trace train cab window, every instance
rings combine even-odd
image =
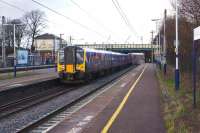
[[[59,51],[59,62],[60,64],[64,64],[64,51]]]
[[[64,59],[66,64],[74,64],[75,62],[75,47],[71,46],[67,47],[64,49]]]
[[[84,61],[84,53],[83,49],[77,49],[76,52],[76,63],[78,64],[82,64]]]

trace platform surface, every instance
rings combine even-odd
[[[55,68],[50,68],[46,69],[30,70],[29,71],[19,72],[16,74],[22,75],[24,76],[13,78],[0,80],[0,92],[5,90],[20,86],[22,86],[35,83],[47,80],[49,80],[57,78],[58,76],[57,71],[56,73]],[[1,77],[7,76],[7,74],[5,73],[1,73],[3,74],[0,74]],[[8,73],[12,75],[14,74],[10,73]]]
[[[111,119],[114,113],[118,108],[120,104],[123,100],[127,93],[136,81],[143,70],[144,72],[139,81],[134,88],[124,105],[122,109],[114,120],[113,120],[111,125],[108,130],[109,133],[165,133],[164,123],[161,115],[160,102],[159,90],[157,81],[155,73],[155,66],[151,64],[145,64],[146,68],[144,71],[144,66],[141,66],[131,71],[126,75],[121,78],[117,83],[113,84],[110,89],[101,95],[85,106],[77,112],[54,128],[49,132],[52,133],[58,132],[61,133],[67,133],[65,132],[74,133],[72,132],[79,133],[100,133]]]

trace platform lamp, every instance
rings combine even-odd
[[[62,40],[62,36],[65,34],[62,33],[58,35],[60,35],[59,41],[60,39],[59,50],[62,48],[63,48]]]
[[[159,54],[161,55],[161,51],[160,48],[162,47],[160,46],[160,30],[158,29],[158,23],[161,19],[152,19],[152,21],[156,22],[156,34],[158,32],[159,37],[158,37],[159,39],[157,39],[158,52],[159,52]],[[161,67],[159,63],[160,69]],[[160,58],[160,59],[162,59]],[[161,60],[160,60],[161,61]]]
[[[166,19],[167,15],[167,11],[165,8],[164,13],[164,27],[163,25],[164,30],[163,28],[164,32],[163,45],[163,57],[164,55],[163,60],[163,71],[164,75],[166,75],[167,67],[166,54],[167,49],[166,46]]]
[[[13,52],[14,62],[14,66],[13,64],[14,70],[14,77],[16,77],[16,71],[17,73],[16,64],[17,66],[16,57],[16,39],[15,30],[16,26],[24,26],[24,24],[3,24],[3,26],[13,26],[13,48],[14,54]]]
[[[179,57],[178,50],[179,45],[178,47],[179,44],[177,43],[179,43],[178,38],[178,0],[176,0],[176,30],[175,28],[176,32],[176,44],[175,48],[176,56],[176,61],[175,76],[175,86],[176,90],[179,90],[180,79],[179,64],[179,60],[178,55]]]

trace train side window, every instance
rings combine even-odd
[[[88,51],[86,54],[86,58],[87,60],[85,61],[90,62],[90,53]]]

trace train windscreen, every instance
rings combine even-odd
[[[75,47],[66,47],[64,50],[64,54],[65,56],[64,55],[65,63],[66,64],[75,64]]]

